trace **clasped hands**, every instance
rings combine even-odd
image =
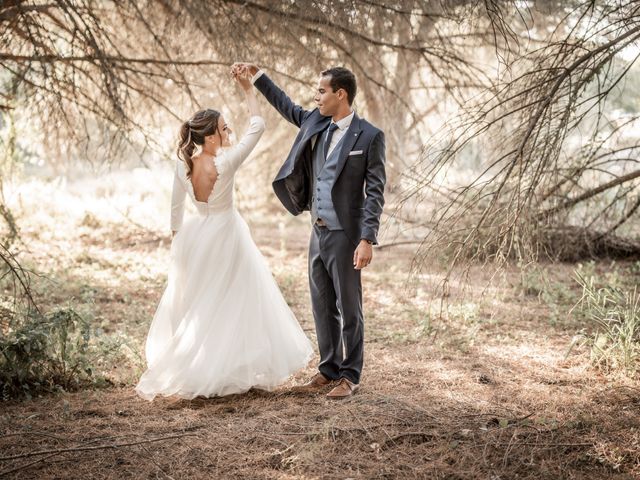
[[[239,83],[242,88],[246,91],[250,90],[252,86],[251,81],[251,77],[252,75],[248,64],[234,63],[231,68],[230,72],[233,78]]]

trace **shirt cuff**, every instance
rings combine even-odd
[[[254,84],[257,80],[257,79],[261,77],[264,73],[260,68],[252,77],[251,79],[251,83]]]

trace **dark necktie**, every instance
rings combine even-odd
[[[323,156],[325,160],[326,160],[331,142],[332,137],[334,133],[338,128],[337,124],[333,122],[331,122],[328,128],[328,132],[324,143],[323,150]]]

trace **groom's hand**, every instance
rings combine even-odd
[[[363,239],[361,240],[354,253],[353,261],[355,270],[359,270],[367,266],[371,263],[373,251],[372,246],[368,241]]]
[[[259,67],[254,64],[245,62],[236,62],[231,67],[232,72],[235,76],[236,72],[239,72],[244,70],[249,72],[250,77],[254,75],[259,71]]]

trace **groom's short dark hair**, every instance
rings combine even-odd
[[[357,88],[355,75],[348,69],[343,67],[334,67],[321,72],[322,76],[331,76],[330,83],[331,87],[334,92],[342,88],[346,91],[349,105],[352,105],[356,94]]]

